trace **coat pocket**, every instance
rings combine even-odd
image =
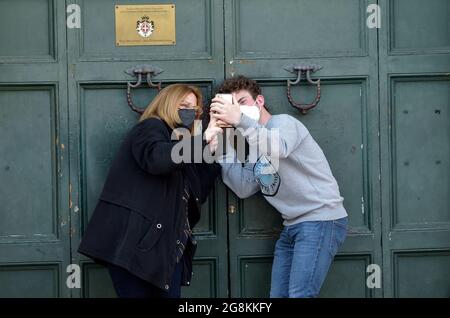
[[[155,221],[150,221],[147,219],[142,217],[142,223],[143,221],[141,235],[137,245],[137,249],[143,252],[146,252],[153,248],[160,238],[163,231],[163,228],[161,224]]]

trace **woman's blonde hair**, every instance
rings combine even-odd
[[[193,93],[196,97],[197,101],[196,110],[196,119],[199,119],[202,113],[202,95],[201,90],[197,87],[185,84],[172,84],[162,89],[149,105],[141,116],[139,122],[149,118],[158,118],[164,121],[174,130],[181,122],[178,112],[179,107],[184,98],[190,93]]]

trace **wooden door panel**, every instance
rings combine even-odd
[[[395,253],[393,260],[393,270],[396,276],[393,282],[395,291],[395,297],[410,298],[420,297],[423,298],[440,298],[449,296],[450,254],[448,251],[424,251],[420,252],[401,252]],[[424,273],[419,276],[418,273]]]
[[[26,0],[20,1],[6,0],[1,3],[3,9],[0,13],[0,35],[2,42],[0,53],[1,60],[11,63],[35,62],[55,62],[58,57],[58,44],[64,44],[59,42],[56,31],[57,23],[55,14],[57,9],[61,9],[63,7],[58,7],[56,1],[48,0]],[[64,50],[65,46],[59,48],[59,50]]]
[[[0,128],[2,156],[0,160],[2,182],[0,186],[0,192],[4,201],[2,205],[2,221],[0,225],[0,233],[4,236],[11,236],[19,239],[41,239],[45,237],[54,239],[58,237],[57,210],[57,192],[59,179],[56,173],[59,161],[55,154],[57,146],[53,142],[57,136],[55,118],[56,111],[55,98],[55,86],[8,86],[0,88],[0,100],[2,116],[0,122]]]
[[[282,81],[271,83],[262,83],[263,93],[267,96],[266,101],[272,114],[288,114],[300,120],[308,129],[313,137],[322,148],[340,188],[341,194],[344,198],[344,204],[350,216],[349,220],[352,229],[364,232],[369,232],[373,222],[370,207],[370,195],[367,182],[370,168],[367,158],[372,145],[371,135],[367,130],[367,124],[372,119],[367,104],[368,86],[367,80],[354,78],[350,80],[323,80],[321,86],[323,91],[320,103],[311,113],[305,116],[300,115],[298,110],[290,105],[286,97],[286,82]],[[314,99],[315,88],[301,84],[292,89],[293,98],[304,102]]]
[[[449,186],[450,164],[448,157],[450,153],[450,120],[449,93],[450,81],[442,77],[433,79],[429,78],[393,78],[391,88],[394,95],[392,102],[393,130],[392,135],[394,182],[395,201],[394,206],[394,227],[407,227],[411,225],[426,227],[450,222],[450,190]]]
[[[366,287],[366,269],[372,262],[370,255],[353,255],[349,256],[343,255],[338,255],[335,259],[332,265],[322,288],[320,296],[326,298],[368,298],[373,297],[373,290]]]
[[[214,42],[220,40],[215,37],[214,31],[216,14],[217,7],[214,1],[195,0],[173,1],[134,1],[126,0],[116,3],[109,0],[101,0],[91,1],[85,0],[79,2],[83,12],[84,23],[80,35],[80,59],[87,61],[92,60],[100,60],[109,61],[119,59],[137,61],[169,61],[180,60],[185,62],[189,60],[201,60],[214,58]],[[176,45],[135,46],[116,47],[114,4],[126,5],[131,4],[174,4],[176,19]],[[101,19],[98,18],[101,12]]]
[[[450,84],[450,32],[448,25],[450,18],[450,3],[444,0],[433,0],[428,2],[397,0],[381,0],[380,4],[386,18],[380,33],[380,94],[382,191],[383,257],[384,297],[450,297],[450,268],[448,264],[448,254],[450,250],[450,208],[449,204],[450,174],[449,158],[450,152]]]
[[[64,279],[60,277],[61,269],[59,265],[54,263],[39,264],[31,262],[27,264],[9,265],[2,265],[0,272],[0,280],[2,287],[0,291],[0,297],[5,298],[52,298],[61,297],[60,288],[60,284],[61,280],[64,281]]]
[[[310,1],[306,0],[286,0],[275,4],[269,0],[241,0],[239,1],[229,1],[228,5],[232,6],[233,13],[230,23],[233,33],[228,35],[235,39],[234,56],[240,59],[269,58],[273,59],[288,58],[296,58],[300,56],[326,56],[330,57],[345,56],[359,56],[366,52],[366,44],[364,19],[366,7],[365,1],[349,0],[338,2],[331,0]],[[338,34],[340,41],[335,41]]]
[[[388,10],[390,27],[390,49],[391,53],[398,54],[404,53],[408,54],[415,53],[448,53],[450,46],[450,40],[448,26],[448,20],[450,8],[450,3],[445,0],[432,0],[425,4],[419,0],[392,0],[381,4]]]
[[[57,18],[65,16],[64,3],[60,1],[42,0],[7,1],[2,2],[0,13],[0,115],[0,181],[0,273],[0,297],[70,297],[70,291],[66,285],[66,268],[70,262],[70,244],[68,142],[67,76],[65,20]]]

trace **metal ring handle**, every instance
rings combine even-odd
[[[295,102],[292,97],[291,90],[291,81],[287,80],[287,96],[288,100],[292,106],[300,110],[300,111],[303,115],[313,108],[316,107],[319,102],[321,98],[321,90],[320,79],[313,83],[317,86],[316,92],[316,96],[313,102],[308,104],[304,104]]]
[[[159,92],[161,89],[162,82],[161,84],[161,82],[157,83],[156,84],[152,82],[152,75],[151,73],[147,73],[147,83],[150,88],[157,88]]]
[[[314,82],[311,78],[311,70],[307,70],[306,72],[306,76],[307,80],[310,84],[315,85],[320,84],[320,79],[319,79],[315,81]]]
[[[288,100],[292,106],[300,110],[301,114],[306,114],[309,110],[317,106],[320,100],[321,96],[321,92],[320,79],[313,81],[311,78],[311,74],[321,69],[322,66],[315,64],[292,64],[284,67],[284,69],[287,71],[297,75],[296,81],[287,80],[287,96]],[[299,84],[301,80],[304,73],[307,82],[312,85],[316,85],[316,96],[313,102],[308,104],[304,104],[295,102],[292,96],[291,90],[291,86]]]
[[[138,113],[141,114],[146,110],[138,108],[134,105],[134,104],[131,97],[131,88],[133,87],[132,84],[128,83],[127,84],[127,101],[129,106],[133,111]]]
[[[297,79],[294,81],[288,80],[288,83],[294,85],[298,84],[301,80],[301,77],[302,73],[303,72],[299,71],[297,73]]]
[[[155,76],[163,72],[163,70],[157,67],[154,67],[150,65],[144,65],[140,66],[137,66],[124,72],[132,76],[137,77],[137,80],[135,84],[130,83],[132,82],[127,82],[127,101],[130,108],[135,112],[141,114],[146,110],[141,108],[136,107],[132,100],[131,93],[131,88],[136,88],[142,85],[142,75],[146,75],[146,79],[148,87],[155,88],[159,91],[161,90],[162,82],[156,83],[156,84],[152,82],[152,76]]]
[[[140,73],[139,72],[137,82],[135,84],[131,84],[129,81],[128,83],[130,87],[135,88],[140,86],[142,82],[142,74]]]

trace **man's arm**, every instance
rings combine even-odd
[[[275,129],[269,129],[259,124],[254,120],[243,114],[242,115],[241,119],[236,126],[236,128],[241,129],[250,146],[257,149],[259,155],[265,155],[274,158],[286,158],[300,143],[303,140],[305,133],[297,123],[293,120],[287,120],[282,127]]]
[[[253,164],[246,163],[243,167],[241,163],[237,162],[238,163],[220,163],[222,167],[222,175],[223,181],[239,198],[243,199],[247,198],[261,190],[255,179],[253,173]]]
[[[259,191],[260,189],[254,177],[253,170],[254,163],[247,163],[243,164],[238,160],[236,152],[232,144],[232,139],[233,135],[229,135],[225,138],[220,140],[225,142],[225,148],[221,147],[220,148],[222,152],[216,159],[222,168],[222,177],[223,181],[239,198],[244,199],[249,197]]]

